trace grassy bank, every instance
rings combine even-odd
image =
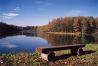
[[[36,53],[37,52],[33,53],[22,53],[24,52],[13,54],[1,54],[0,57],[0,66],[51,66],[49,65],[56,66],[66,66],[67,65],[72,66],[76,65],[77,66],[88,66],[86,65],[91,66],[98,66],[98,45],[96,44],[87,44],[85,48],[83,48],[84,51],[88,51],[91,50],[95,51],[95,52],[88,54],[84,54],[80,56],[72,56],[68,58],[59,60],[57,61],[52,62],[48,62],[42,59],[41,60],[40,54]],[[70,52],[66,50],[65,51],[61,51],[55,53],[58,55],[67,54],[70,54]]]

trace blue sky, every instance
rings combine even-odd
[[[0,21],[3,21],[9,24],[19,25],[20,26],[35,25],[35,26],[38,25],[43,25],[48,24],[48,22],[55,18],[59,17],[70,16],[92,16],[97,17],[98,13],[97,14],[98,10],[98,0],[0,0]]]

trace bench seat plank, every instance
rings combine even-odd
[[[44,53],[48,53],[54,51],[56,51],[68,49],[73,49],[71,50],[76,49],[83,47],[85,47],[85,44],[76,44],[74,45],[68,45],[58,46],[46,47],[41,47],[36,49],[37,52]]]

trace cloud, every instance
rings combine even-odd
[[[7,13],[0,14],[2,15],[0,17],[8,19],[10,19],[14,17],[19,16],[19,14],[14,12],[21,10],[20,9],[20,7],[15,7],[13,10]]]
[[[14,17],[20,15],[16,13],[4,13],[3,15],[5,16]]]
[[[15,7],[17,8],[13,9],[15,11],[20,10],[20,7]]]
[[[85,15],[86,12],[82,10],[71,10],[65,14],[68,16],[78,16]]]
[[[14,13],[10,12],[11,13],[4,13],[3,12],[2,17],[5,18],[9,19],[20,15],[18,13]]]

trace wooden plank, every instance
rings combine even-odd
[[[41,47],[36,49],[36,51],[42,53],[46,53],[46,54],[53,51],[56,51],[68,49],[77,49],[81,47],[85,47],[85,44],[76,44],[74,45],[67,45],[59,46],[47,47]]]

